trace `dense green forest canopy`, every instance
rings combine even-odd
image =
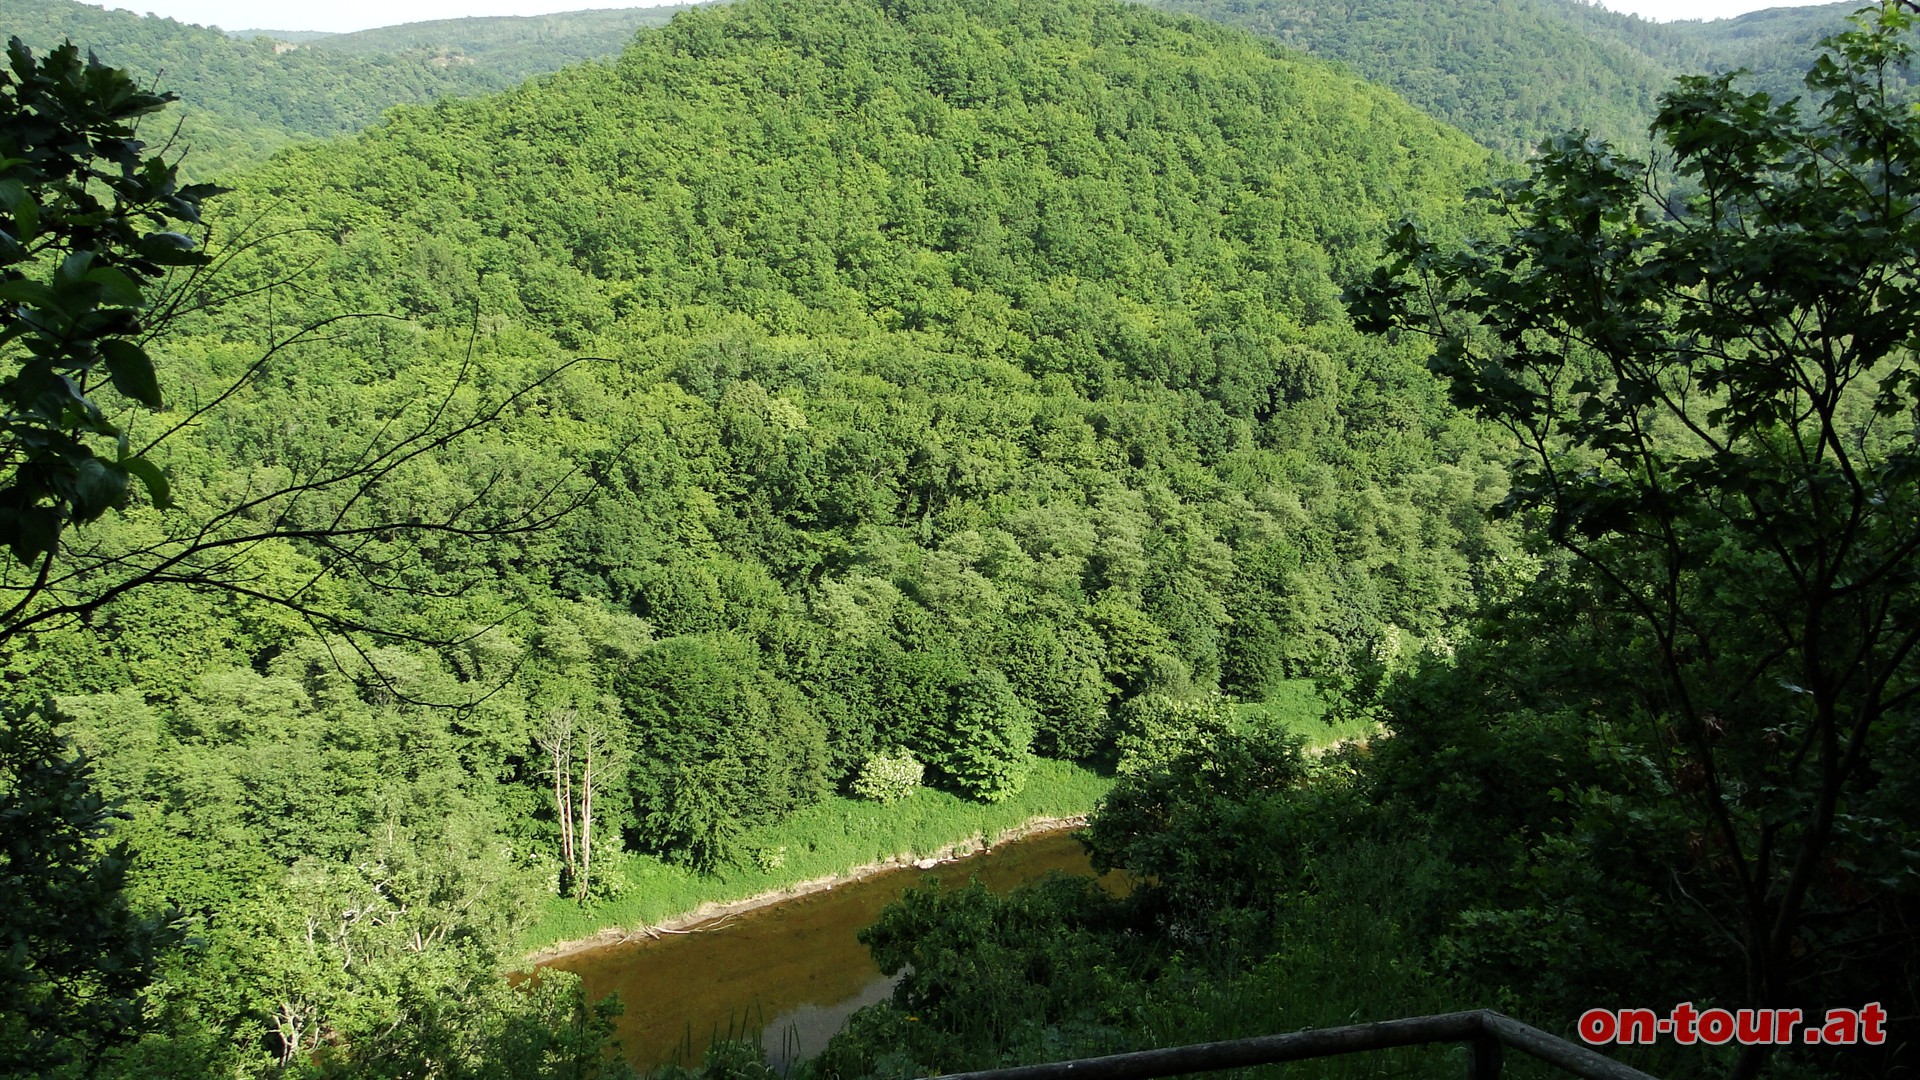
[[[1806,70],[1808,57],[1815,54],[1819,41],[1845,28],[1847,18],[1862,6],[1850,0],[1837,3],[1767,9],[1724,20],[1672,23],[1669,28],[1675,37],[1690,46],[1703,49],[1712,62],[1701,70],[1750,72],[1748,85],[1782,100],[1806,95],[1801,80]],[[1890,72],[1889,76],[1903,83],[1910,78],[1905,72]]]
[[[1620,142],[1642,141],[1655,99],[1676,70],[1667,28],[1574,0],[1388,0],[1374,3],[1339,0],[1155,0],[1154,6],[1245,28],[1316,56],[1339,60],[1362,76],[1393,88],[1423,109],[1513,157],[1525,156],[1547,134],[1583,126]],[[1699,53],[1685,59],[1697,67]]]
[[[130,1074],[480,1068],[541,1031],[528,1060],[557,1063],[592,1029],[526,1018],[565,999],[496,993],[497,966],[540,897],[615,894],[645,859],[720,871],[760,859],[741,830],[778,820],[909,754],[932,784],[985,801],[1019,791],[1036,756],[1109,763],[1126,734],[1222,689],[1252,701],[1297,677],[1363,678],[1375,660],[1451,635],[1481,594],[1525,578],[1532,563],[1480,511],[1503,491],[1501,453],[1426,380],[1417,351],[1360,338],[1339,308],[1338,287],[1371,265],[1392,219],[1411,208],[1445,229],[1487,155],[1383,89],[1228,29],[1106,2],[754,3],[687,11],[609,64],[578,66],[497,96],[402,109],[350,142],[290,149],[210,204],[218,287],[189,300],[151,346],[172,412],[124,409],[137,437],[195,418],[161,447],[176,506],[139,507],[72,532],[62,599],[81,603],[153,561],[265,524],[296,533],[190,563],[204,577],[131,591],[81,624],[36,628],[5,655],[7,707],[24,716],[44,700],[124,812],[135,910],[183,912],[201,945],[171,954],[153,1001],[155,1032],[114,1059]],[[448,416],[498,416],[481,437],[436,444],[359,489],[306,493],[330,464],[389,453]],[[544,531],[492,528],[555,492],[579,507]],[[485,535],[380,528],[459,519],[468,507]],[[362,529],[350,551],[324,541],[330,528]]]
[[[1803,81],[1801,108],[1710,75],[1682,79],[1663,100],[1654,128],[1666,166],[1693,194],[1650,199],[1652,165],[1576,132],[1547,142],[1525,175],[1483,189],[1476,202],[1505,228],[1463,243],[1411,225],[1396,233],[1389,262],[1346,297],[1361,326],[1433,338],[1431,365],[1459,403],[1503,425],[1520,453],[1500,514],[1523,525],[1540,571],[1452,640],[1382,664],[1384,678],[1346,686],[1342,705],[1380,718],[1387,737],[1315,756],[1194,702],[1157,713],[1152,740],[1128,740],[1116,783],[1085,836],[1096,866],[1128,868],[1136,889],[1118,899],[1083,881],[1059,880],[1002,900],[981,889],[914,891],[862,936],[885,969],[901,976],[892,1000],[859,1012],[813,1067],[818,1078],[933,1074],[1485,1005],[1564,1031],[1596,1001],[1645,1001],[1653,1009],[1791,1007],[1814,1032],[1785,1045],[1685,1037],[1606,1049],[1660,1077],[1887,1076],[1913,1047],[1920,891],[1913,761],[1920,724],[1920,305],[1920,196],[1904,165],[1920,148],[1920,116],[1905,99],[1919,13],[1889,1],[1829,45]],[[1426,1076],[1459,1068],[1460,1055],[1412,1052],[1370,1058],[1366,1072]],[[1878,1034],[1849,1029],[1845,1002],[1883,1015]]]

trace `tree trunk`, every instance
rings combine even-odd
[[[581,789],[580,827],[581,833],[581,871],[579,879],[578,896],[584,900],[588,894],[590,878],[593,778],[593,752],[595,740],[590,732],[584,740],[585,752]]]

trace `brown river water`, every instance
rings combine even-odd
[[[1092,875],[1092,867],[1069,829],[1002,843],[981,854],[944,863],[925,871],[908,867],[845,883],[678,933],[575,952],[555,959],[550,966],[579,974],[591,1001],[617,991],[625,1008],[615,1032],[627,1059],[642,1069],[677,1061],[696,1064],[711,1041],[720,1036],[758,1038],[776,1069],[816,1054],[856,1008],[886,998],[894,981],[883,976],[854,934],[876,921],[881,909],[911,886],[932,878],[954,887],[973,877],[999,893],[1052,872]]]

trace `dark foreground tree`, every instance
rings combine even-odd
[[[70,44],[38,60],[15,38],[0,76],[0,355],[7,363],[0,390],[0,541],[7,549],[4,592],[17,595],[0,618],[0,632],[11,631],[46,582],[65,531],[127,504],[136,476],[158,506],[169,502],[161,469],[136,451],[99,401],[104,391],[156,410],[162,402],[152,360],[143,345],[152,284],[172,268],[204,266],[207,256],[174,227],[198,224],[200,200],[217,189],[180,186],[166,161],[143,153],[132,125],[173,98],[141,91],[124,73],[81,58]],[[143,1031],[140,999],[167,934],[161,925],[135,918],[122,898],[129,858],[124,847],[104,847],[113,814],[92,785],[89,770],[38,712],[0,720],[0,1042],[0,1075],[27,1075],[94,1060],[103,1049]]]
[[[1920,117],[1889,89],[1910,60],[1913,14],[1888,1],[1831,41],[1807,78],[1811,105],[1737,91],[1733,77],[1683,79],[1664,99],[1652,132],[1693,194],[1680,198],[1654,190],[1652,170],[1591,139],[1569,135],[1546,145],[1529,178],[1499,185],[1487,198],[1503,221],[1501,238],[1445,251],[1408,226],[1395,239],[1393,262],[1348,299],[1364,328],[1427,333],[1457,402],[1507,426],[1526,452],[1505,510],[1525,517],[1572,557],[1591,606],[1616,627],[1620,676],[1644,675],[1632,702],[1649,760],[1655,762],[1688,862],[1670,868],[1682,894],[1703,907],[1741,954],[1746,1005],[1794,1004],[1835,971],[1868,971],[1905,940],[1896,915],[1915,893],[1916,794],[1910,766],[1920,680],[1920,366]],[[1758,1049],[1742,1057],[1741,1074],[1759,1068]]]
[[[158,951],[177,938],[163,919],[136,918],[122,898],[129,861],[125,845],[103,848],[113,812],[94,789],[86,761],[73,757],[64,741],[38,716],[0,725],[0,1076],[41,1075],[55,1067],[92,1062],[103,1049],[135,1038],[144,1028],[139,995],[151,978]]]

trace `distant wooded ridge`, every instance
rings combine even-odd
[[[1641,146],[1658,96],[1679,73],[1747,69],[1755,86],[1779,97],[1794,96],[1815,42],[1842,28],[1854,2],[1776,9],[1705,22],[1654,23],[1577,0],[1143,0],[1150,7],[1232,25],[1348,67],[1506,155],[1523,158],[1547,135],[1577,127],[1630,146]],[[497,91],[574,63],[616,57],[641,30],[662,25],[690,5],[426,21],[341,34],[288,30],[221,31],[64,0],[21,0],[7,30],[42,48],[65,36],[97,50],[104,60],[162,80],[185,99],[186,132],[196,149],[192,171],[212,174],[259,160],[290,140],[341,135],[365,127],[393,106]]]

